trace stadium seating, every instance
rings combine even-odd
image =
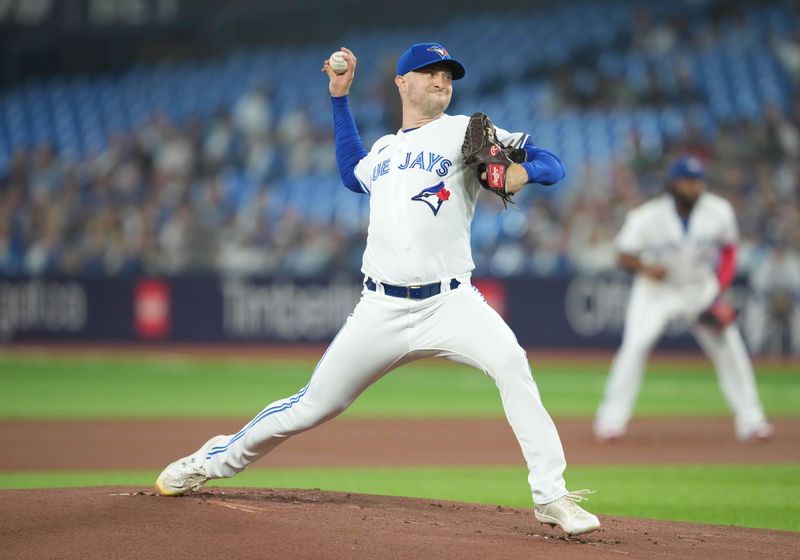
[[[730,17],[712,25],[704,3],[689,4],[660,0],[646,5],[654,26],[683,18],[692,37],[714,34],[714,40],[678,44],[667,53],[643,51],[631,42],[638,9],[633,3],[573,3],[523,15],[460,17],[440,26],[354,34],[341,40],[359,54],[359,79],[354,92],[354,111],[367,146],[386,130],[385,105],[371,93],[380,81],[388,79],[384,65],[411,41],[437,38],[469,66],[466,80],[458,84],[451,113],[468,113],[482,109],[504,128],[532,131],[536,143],[561,155],[570,170],[579,170],[586,162],[607,170],[614,159],[627,155],[632,134],[637,133],[645,147],[658,150],[671,139],[684,133],[690,121],[703,135],[712,136],[718,125],[735,119],[760,119],[766,102],[788,110],[792,103],[792,84],[769,46],[771,36],[787,37],[799,29],[785,1],[745,9],[745,27]],[[242,49],[212,60],[137,66],[116,75],[41,78],[0,93],[0,172],[6,168],[15,149],[51,143],[61,155],[77,161],[107,148],[114,136],[139,130],[156,111],[178,124],[193,118],[205,122],[222,108],[229,109],[254,86],[269,83],[275,120],[300,107],[306,108],[314,128],[331,127],[324,79],[319,72],[320,60],[329,48],[319,44],[299,48]],[[281,175],[269,183],[258,183],[235,167],[226,174],[227,202],[236,207],[248,204],[257,188],[274,189],[269,212],[280,217],[284,205],[292,205],[309,218],[353,231],[364,227],[367,202],[340,189],[336,172],[295,177]],[[633,93],[652,87],[651,77],[665,97],[665,102],[605,108],[562,105],[555,69],[576,64],[571,76],[576,92],[593,91],[602,76],[618,80]],[[491,216],[477,218],[473,232],[478,246],[491,245],[498,235]],[[557,196],[568,196],[580,183],[580,174],[571,172]],[[696,97],[690,101],[680,97],[681,77]],[[523,204],[541,195],[539,190],[520,198]]]

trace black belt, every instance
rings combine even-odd
[[[384,283],[381,283],[385,295],[407,299],[422,300],[437,295],[441,292],[441,281],[429,284],[417,286],[397,286]],[[368,290],[377,292],[377,282],[367,276],[365,284]],[[462,283],[454,278],[449,281],[450,289],[454,290]]]

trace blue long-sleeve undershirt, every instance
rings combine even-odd
[[[527,171],[529,183],[539,183],[545,185],[551,185],[556,183],[564,178],[566,174],[564,165],[558,157],[550,151],[540,148],[535,147],[529,137],[526,141],[523,147],[527,155],[527,161],[521,164]]]
[[[334,126],[334,136],[337,165],[344,186],[357,193],[368,193],[355,175],[355,168],[359,161],[368,155],[360,137],[353,117],[349,107],[348,96],[340,97],[331,97]]]

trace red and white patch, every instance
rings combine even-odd
[[[134,324],[135,330],[140,337],[151,339],[165,338],[169,334],[171,319],[171,299],[170,286],[162,280],[143,279],[137,283],[134,294]]]
[[[494,144],[490,147],[490,153],[492,156],[496,156],[500,151],[500,147],[498,145]]]
[[[504,189],[505,185],[505,168],[502,164],[491,163],[487,165],[487,177],[486,181],[490,188],[497,189]]]

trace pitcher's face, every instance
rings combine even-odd
[[[452,95],[452,72],[446,64],[434,64],[418,70],[410,72],[398,78],[397,83],[401,97],[405,99],[408,104],[416,108],[423,116],[434,117],[443,113],[449,105]]]

